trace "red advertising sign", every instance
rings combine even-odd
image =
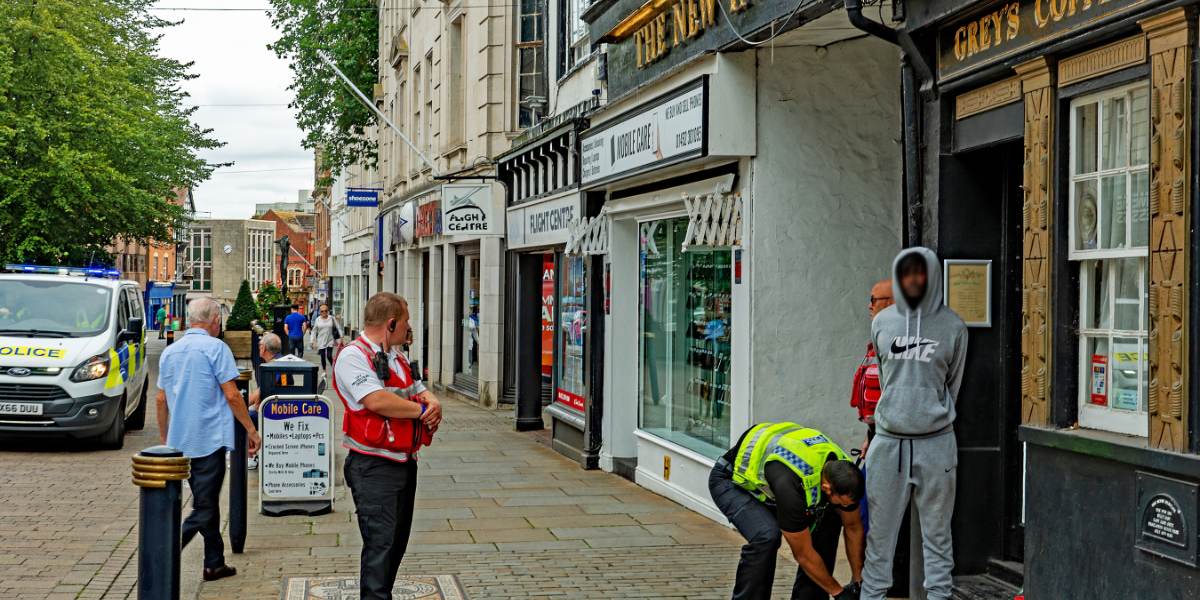
[[[1091,404],[1107,406],[1108,402],[1107,398],[1108,394],[1107,387],[1108,357],[1104,355],[1092,355],[1091,399]]]
[[[554,322],[553,315],[555,308],[554,285],[554,258],[552,254],[545,254],[543,259],[543,263],[541,337],[541,346],[542,350],[541,359],[542,372],[544,376],[551,378],[553,371]]]
[[[566,391],[561,389],[557,389],[556,401],[569,407],[582,412],[585,408],[585,401],[583,397]]]
[[[439,201],[434,201],[417,207],[416,212],[416,220],[414,228],[416,237],[438,234],[442,234],[442,213]]]

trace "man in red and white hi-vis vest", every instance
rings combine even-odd
[[[407,546],[412,523],[417,480],[417,455],[421,446],[429,445],[442,417],[441,404],[410,371],[408,360],[399,350],[410,330],[407,301],[395,294],[380,291],[369,299],[364,310],[364,331],[342,350],[334,367],[333,388],[345,406],[343,426],[343,445],[350,450],[344,465],[344,477],[352,493],[363,544],[360,567],[360,600],[390,600],[396,574]]]

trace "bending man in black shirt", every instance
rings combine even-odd
[[[709,489],[715,503],[748,542],[742,549],[733,594],[733,600],[769,600],[774,579],[777,550],[785,538],[800,566],[791,596],[793,600],[828,600],[831,594],[837,600],[858,600],[865,549],[865,538],[859,504],[865,492],[864,477],[841,449],[816,430],[804,428],[791,423],[767,424],[753,426],[726,455],[719,459],[710,476]],[[845,529],[846,551],[852,572],[852,581],[843,587],[832,576],[841,529]]]

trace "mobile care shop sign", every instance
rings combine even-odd
[[[333,457],[331,416],[332,408],[328,401],[320,397],[302,399],[271,398],[264,402],[260,415],[260,434],[263,439],[260,458],[260,497],[266,500],[320,500],[332,498]]]
[[[707,152],[708,114],[707,77],[702,77],[681,88],[650,102],[588,132],[581,139],[582,183],[586,186],[599,184],[693,158],[705,156]]]

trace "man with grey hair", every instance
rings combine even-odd
[[[259,355],[265,364],[283,357],[282,339],[276,334],[267,332],[260,338],[259,349]],[[252,421],[258,423],[258,406],[261,400],[261,386],[250,393],[249,400],[249,413]],[[288,376],[280,373],[277,377],[276,385],[289,385]],[[247,462],[247,467],[252,470],[257,468],[257,459],[251,455]]]
[[[237,574],[236,570],[225,563],[221,538],[219,498],[226,468],[225,451],[233,449],[233,418],[246,427],[250,456],[257,454],[261,441],[235,382],[239,374],[231,349],[218,339],[222,326],[220,305],[207,297],[190,301],[187,312],[189,328],[179,341],[167,347],[160,356],[157,403],[161,443],[177,449],[191,459],[191,472],[188,482],[193,494],[193,511],[183,523],[181,545],[186,546],[198,533],[205,539],[203,579],[211,581]]]

